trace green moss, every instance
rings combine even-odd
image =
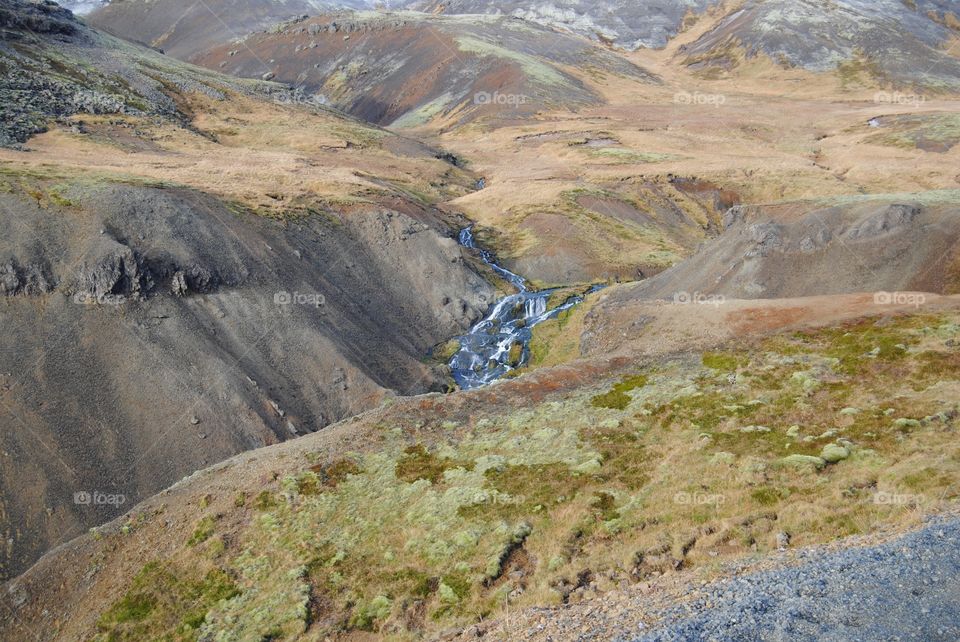
[[[311,467],[311,471],[317,475],[319,480],[324,487],[335,488],[350,475],[357,475],[362,472],[358,464],[353,459],[343,458],[324,465],[315,465]]]
[[[111,611],[100,620],[101,625],[136,623],[144,621],[151,613],[157,605],[157,599],[150,593],[132,593],[125,596],[115,604]]]
[[[780,502],[782,498],[782,491],[783,490],[771,487],[761,487],[751,491],[750,495],[753,500],[762,506],[771,506]]]
[[[627,393],[648,384],[648,378],[644,375],[636,375],[625,379],[613,386],[611,390],[606,393],[595,396],[591,400],[591,404],[596,407],[623,410],[633,400]]]
[[[543,62],[534,57],[524,53],[508,49],[493,43],[470,36],[458,36],[455,41],[460,51],[481,56],[492,56],[518,64],[527,76],[540,83],[551,86],[560,86],[569,84],[566,78],[555,68],[551,65]]]
[[[703,354],[702,361],[703,365],[711,369],[723,372],[734,372],[743,365],[741,358],[734,354],[730,353],[725,353],[711,352]]]
[[[802,471],[813,472],[821,470],[825,467],[826,463],[822,458],[808,455],[793,454],[778,461],[782,466],[789,467]]]
[[[488,510],[484,511],[470,510],[475,507],[465,507],[460,513],[466,517],[495,513],[505,518],[513,518],[530,513],[548,509],[571,500],[587,482],[584,476],[575,474],[568,465],[561,463],[507,466],[501,469],[494,468],[486,471],[485,475],[490,486],[501,494],[513,498],[515,503],[503,502],[498,505],[484,505]]]
[[[201,575],[194,570],[180,568],[158,562],[151,562],[144,566],[134,579],[128,592],[108,609],[98,620],[98,642],[110,642],[150,640],[181,641],[196,640],[210,608],[222,600],[230,599],[239,593],[234,581],[220,569],[212,569]]]
[[[362,631],[373,631],[375,623],[379,620],[382,620],[389,616],[391,608],[391,602],[388,597],[381,595],[374,598],[369,602],[358,605],[350,621],[350,627]]]
[[[259,493],[254,500],[253,505],[256,510],[261,511],[267,511],[277,507],[277,502],[274,494],[269,491],[264,490]]]
[[[453,339],[435,347],[430,356],[436,361],[446,364],[458,353],[461,348],[460,341]]]
[[[197,524],[191,536],[187,542],[187,546],[194,546],[203,542],[210,538],[213,534],[215,530],[215,518],[208,516],[201,519]]]
[[[78,204],[65,197],[56,190],[52,190],[48,192],[48,197],[51,203],[59,207],[76,207]]]
[[[402,586],[401,591],[418,598],[425,598],[437,590],[437,583],[435,578],[432,578],[421,570],[413,568],[405,568],[394,573],[392,577],[393,582]]]
[[[676,160],[680,160],[683,157],[676,155],[667,153],[645,152],[640,152],[625,148],[615,147],[588,149],[589,155],[595,158],[608,159],[620,164],[641,164],[656,163]]]
[[[307,496],[314,495],[320,492],[321,488],[321,482],[319,477],[315,472],[307,471],[296,476],[296,485],[297,493],[302,496]]]
[[[953,148],[960,140],[960,115],[951,113],[943,114],[914,114],[891,116],[885,118],[885,131],[869,136],[865,142],[907,149],[922,149],[931,151],[946,152]]]

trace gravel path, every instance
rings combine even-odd
[[[638,642],[789,640],[794,641],[895,641],[899,640],[960,641],[960,520],[938,521],[919,531],[882,545],[827,553],[811,551],[800,554],[801,565],[737,577],[703,587],[692,600],[671,608],[651,631],[633,639]]]

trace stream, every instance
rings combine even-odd
[[[459,241],[462,246],[478,252],[481,259],[499,275],[516,287],[518,293],[507,296],[492,305],[485,317],[474,325],[468,333],[458,338],[460,349],[450,361],[453,377],[462,389],[468,390],[489,384],[513,370],[524,366],[530,359],[529,347],[533,327],[582,302],[584,297],[574,295],[552,310],[547,310],[548,300],[557,289],[531,291],[524,278],[497,264],[492,253],[477,246],[471,226],[462,230],[459,235]]]

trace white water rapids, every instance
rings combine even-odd
[[[460,349],[450,361],[453,377],[462,389],[471,389],[489,384],[513,370],[526,364],[529,359],[529,344],[532,337],[532,328],[541,323],[582,302],[582,296],[572,296],[552,310],[546,310],[549,297],[557,290],[530,291],[526,282],[523,278],[497,264],[490,252],[478,247],[473,235],[471,226],[460,231],[459,240],[464,247],[477,251],[482,260],[499,275],[516,287],[519,292],[508,296],[495,303],[484,318],[474,325],[467,334],[459,337]],[[511,359],[511,351],[516,344],[521,347],[519,358],[514,354]]]

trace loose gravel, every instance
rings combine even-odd
[[[812,550],[801,552],[799,565],[729,579],[704,586],[693,599],[669,609],[652,630],[632,639],[637,642],[718,641],[908,641],[960,641],[960,520],[937,521],[923,529],[882,545],[829,552]]]

